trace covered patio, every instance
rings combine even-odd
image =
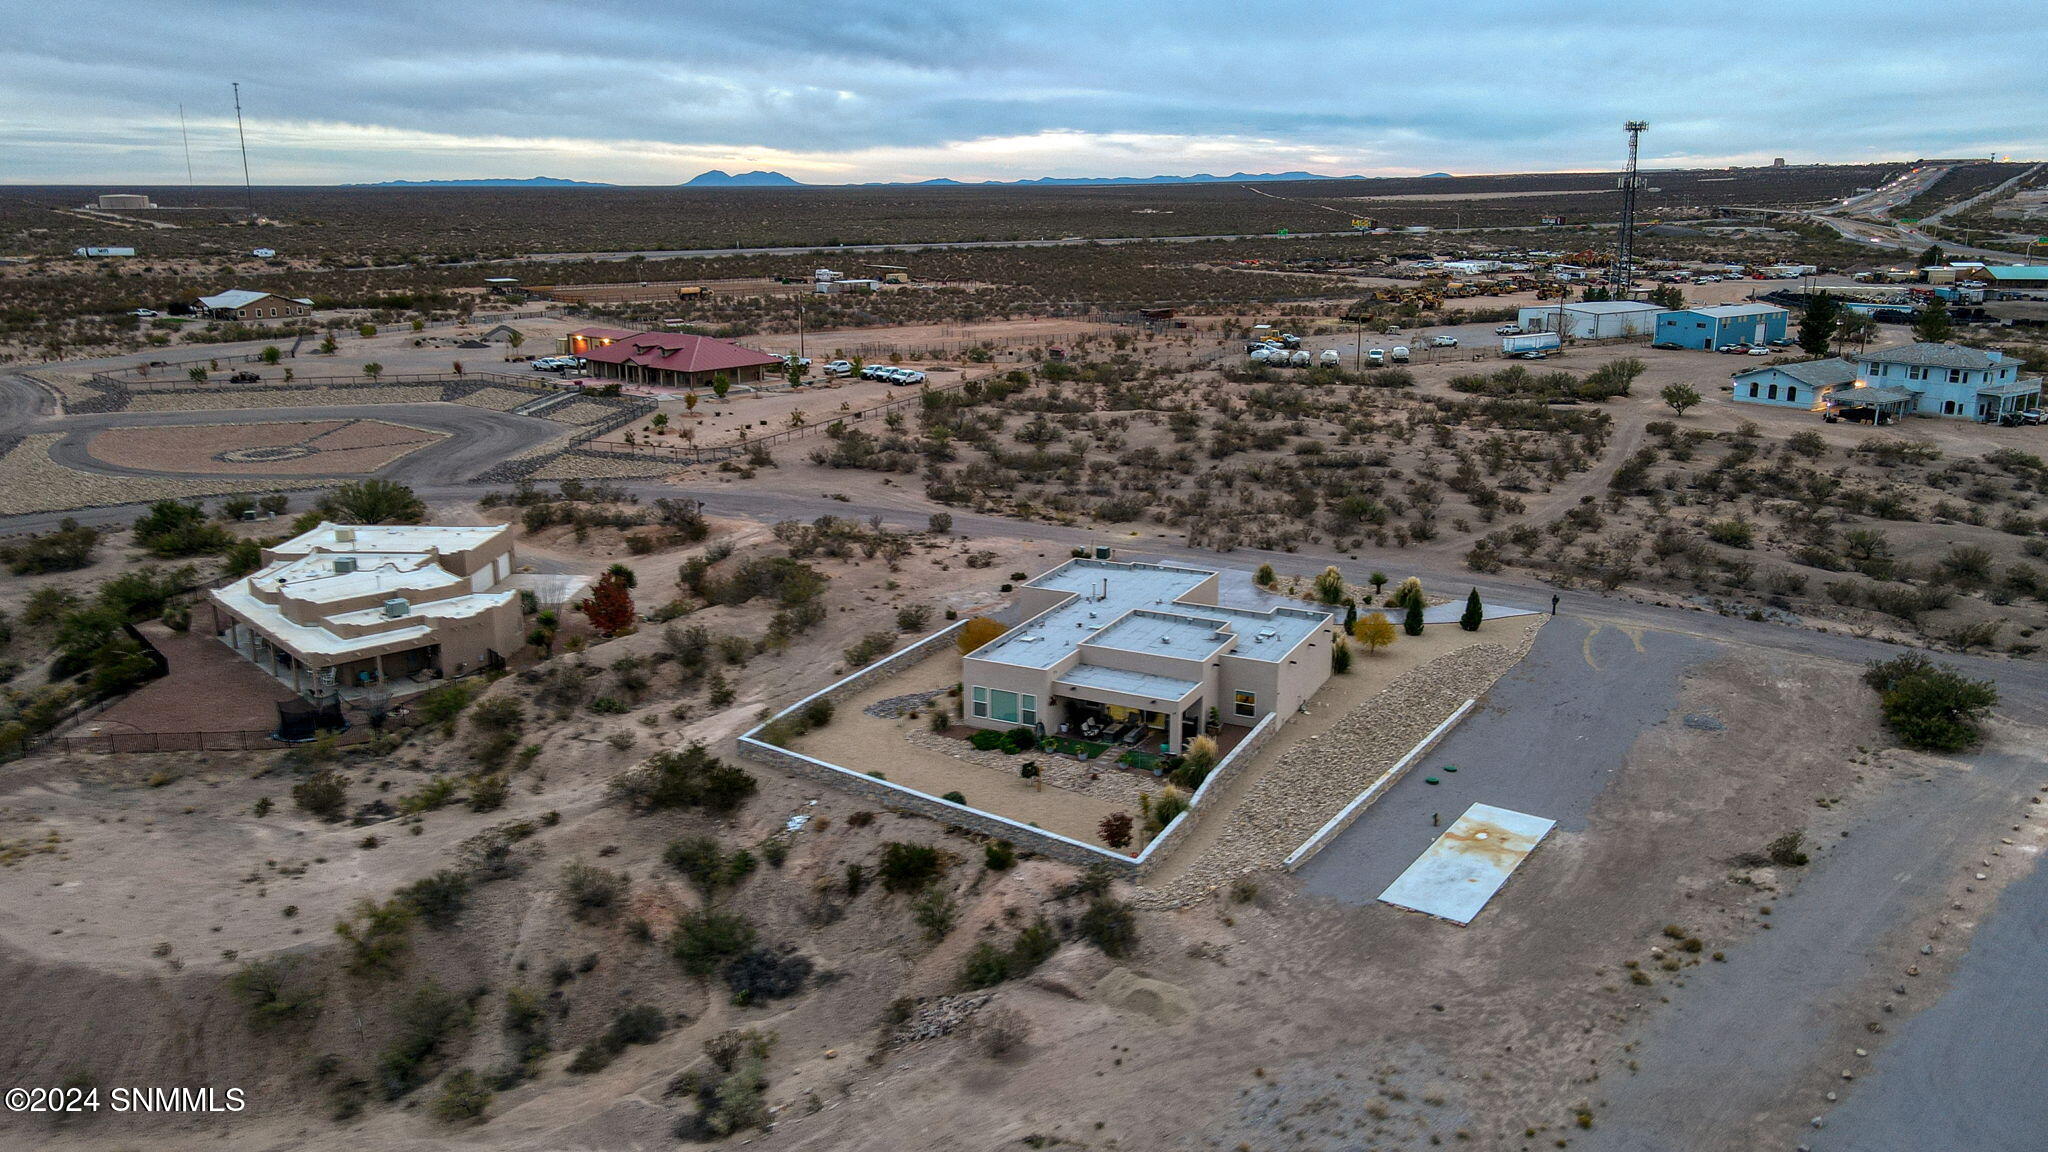
[[[1202,732],[1206,711],[1201,683],[1147,673],[1081,663],[1055,681],[1053,701],[1061,718],[1056,735],[1163,755],[1180,755],[1186,742]]]

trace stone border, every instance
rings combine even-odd
[[[1271,712],[1211,771],[1189,800],[1189,806],[1135,857],[941,798],[772,744],[758,737],[765,728],[816,701],[841,699],[871,679],[896,673],[923,660],[950,641],[969,621],[964,619],[795,702],[737,737],[738,756],[901,810],[906,810],[968,831],[1000,838],[1043,856],[1083,866],[1104,866],[1134,881],[1148,875],[1187,837],[1215,805],[1203,806],[1203,799],[1235,782],[1279,728],[1281,717]]]
[[[1282,867],[1291,873],[1311,859],[1354,822],[1373,802],[1475,707],[1478,699],[1470,698],[1421,740],[1414,747],[1313,834],[1283,861]]]

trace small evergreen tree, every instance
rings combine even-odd
[[[1423,634],[1424,626],[1424,611],[1422,597],[1418,595],[1408,599],[1406,613],[1403,628],[1408,636],[1419,636]]]
[[[1948,341],[1954,332],[1946,302],[1937,296],[1930,301],[1914,323],[1914,332],[1917,340],[1928,343],[1942,343]]]
[[[1836,330],[1841,310],[1838,301],[1829,293],[1824,291],[1808,298],[1798,330],[1797,341],[1802,350],[1811,356],[1819,357],[1827,355]]]
[[[1462,629],[1469,632],[1478,631],[1483,621],[1483,608],[1479,594],[1474,586],[1470,592],[1466,606],[1459,622]]]

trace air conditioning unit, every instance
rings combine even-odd
[[[334,531],[334,538],[337,543],[354,543],[356,538],[354,527],[345,527],[337,526]]]
[[[349,574],[357,571],[357,559],[353,557],[337,557],[334,561],[334,573],[339,574]]]
[[[384,601],[383,606],[383,615],[388,618],[396,618],[408,616],[410,606],[408,601],[402,598],[392,598]]]

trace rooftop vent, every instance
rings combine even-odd
[[[339,526],[334,529],[334,538],[336,543],[354,543],[356,538],[355,528],[351,527]]]
[[[348,574],[356,572],[358,563],[356,557],[339,557],[334,560],[333,569],[336,574]]]
[[[409,602],[402,598],[390,598],[383,602],[382,611],[385,618],[397,618],[409,615]]]

